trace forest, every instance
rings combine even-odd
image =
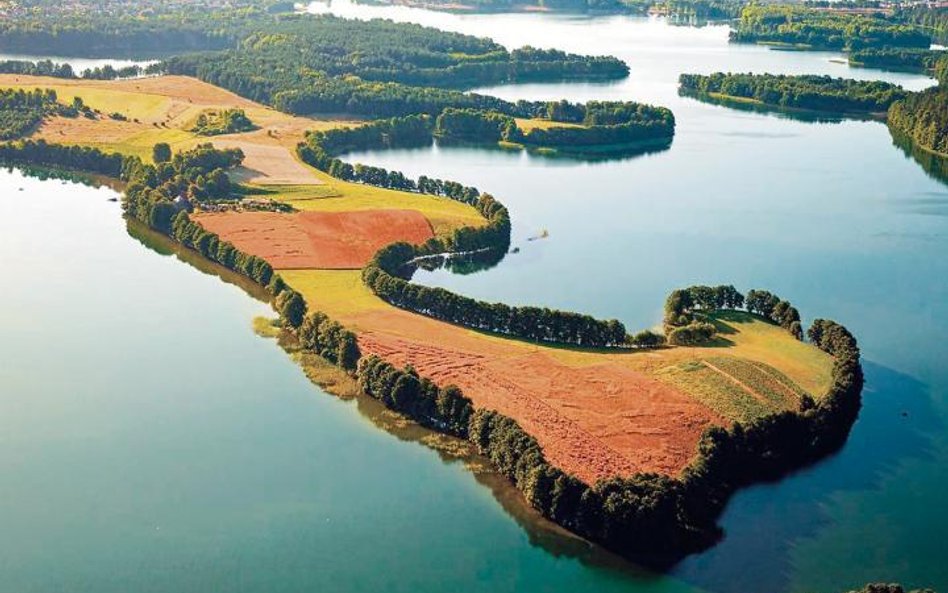
[[[236,133],[254,130],[256,127],[247,116],[243,109],[225,109],[220,111],[213,111],[199,114],[191,131],[199,135],[210,136]]]
[[[814,75],[788,75],[715,73],[710,75],[682,74],[679,79],[681,91],[685,94],[692,94],[698,97],[719,95],[728,98],[750,99],[770,106],[844,113],[872,113],[885,112],[892,103],[909,95],[900,86],[880,81],[862,81]]]
[[[749,4],[742,10],[740,19],[731,33],[731,41],[745,43],[769,43],[797,45],[815,49],[852,51],[870,47],[887,47],[929,48],[932,36],[921,27],[882,16],[844,14],[819,11],[796,5],[779,5]]]
[[[166,60],[162,68],[169,73],[193,76],[281,110],[297,114],[340,112],[377,117],[439,112],[448,106],[512,111],[511,104],[495,98],[463,93],[459,89],[504,82],[544,80],[602,80],[626,77],[629,67],[612,57],[581,57],[557,51],[525,47],[510,52],[489,40],[408,24],[398,24],[387,21],[353,21],[329,16],[319,17],[300,16],[268,21],[240,43],[237,49],[179,56]]]
[[[122,78],[131,78],[160,72],[160,64],[156,63],[145,67],[135,65],[118,68],[108,65],[86,69],[77,74],[70,64],[56,63],[49,60],[41,60],[36,62],[20,60],[5,60],[0,62],[0,73],[51,77],[71,79],[83,78],[93,80],[112,80]]]
[[[892,105],[888,113],[888,124],[893,133],[897,133],[909,138],[917,145],[948,158],[948,88],[942,85],[917,93],[913,93]]]
[[[944,44],[948,39],[948,7],[943,6],[939,7],[922,6],[917,5],[904,8],[897,11],[896,16],[899,20],[920,26],[931,32],[935,41]]]

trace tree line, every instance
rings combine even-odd
[[[948,156],[948,87],[940,85],[937,87],[911,94],[902,100],[893,104],[888,111],[888,124],[894,135],[899,134],[911,139],[915,144],[927,150]]]
[[[873,113],[886,111],[894,102],[906,97],[908,93],[897,85],[879,81],[863,81],[815,75],[787,75],[716,73],[709,75],[682,74],[678,80],[683,93],[699,97],[719,95],[753,100],[771,106],[846,113],[851,112]]]
[[[816,49],[852,51],[869,47],[909,47],[928,48],[931,44],[931,36],[919,26],[902,22],[897,19],[878,15],[847,14],[821,11],[797,5],[779,4],[774,5],[751,3],[743,8],[739,21],[730,33],[730,39],[735,42],[752,43],[778,43],[804,46]]]
[[[124,171],[136,161],[135,157],[124,157],[118,154],[104,152],[96,148],[81,146],[68,146],[48,143],[44,140],[24,140],[13,142],[0,143],[0,161],[7,163],[21,163],[38,165],[47,167],[77,170],[121,179]]]
[[[700,314],[723,310],[745,310],[785,329],[798,340],[804,339],[800,315],[797,309],[788,302],[768,291],[754,289],[743,295],[730,285],[710,286],[698,285],[672,291],[666,299],[664,321],[668,343],[676,345],[697,345],[709,343],[717,334],[716,326]]]

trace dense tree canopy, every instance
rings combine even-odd
[[[931,33],[936,41],[940,43],[945,43],[948,39],[948,7],[944,6],[928,6],[921,4],[915,4],[897,11],[896,18],[904,22],[914,24],[920,26]]]
[[[905,97],[907,93],[900,86],[880,81],[864,81],[811,75],[735,74],[716,73],[709,75],[681,74],[680,87],[683,93],[701,96],[750,99],[773,107],[804,109],[844,113],[869,113],[886,111],[892,103]]]
[[[841,50],[854,50],[870,47],[908,47],[929,48],[932,37],[920,27],[881,16],[877,16],[819,11],[797,5],[777,5],[752,3],[742,10],[740,19],[730,37],[736,42],[793,44],[822,49]]]
[[[913,93],[904,99],[893,104],[888,113],[888,125],[892,131],[909,138],[924,149],[948,156],[948,88],[940,86],[917,93]]]

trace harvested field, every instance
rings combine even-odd
[[[243,165],[232,174],[234,181],[270,185],[295,185],[304,184],[319,185],[323,182],[314,174],[314,170],[297,160],[287,147],[276,144],[269,145],[255,142],[253,138],[235,138],[231,136],[223,136],[209,140],[215,147],[223,149],[238,148],[242,150],[245,156]]]
[[[416,211],[388,209],[351,212],[304,212],[289,214],[270,212],[233,212],[196,214],[193,218],[210,231],[233,243],[237,248],[264,258],[276,268],[358,269],[364,266],[381,247],[396,241],[423,242],[433,236],[431,226],[422,214]]]

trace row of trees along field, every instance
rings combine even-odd
[[[942,6],[932,6],[916,5],[901,9],[896,12],[896,17],[901,21],[918,25],[932,32],[935,41],[943,44],[948,41],[948,7]]]
[[[548,121],[580,125],[538,127],[525,131],[518,127],[515,118],[495,111],[447,108],[437,117],[434,133],[438,137],[478,142],[494,143],[502,141],[535,146],[555,147],[616,145],[658,139],[669,139],[674,135],[675,119],[668,109],[630,102],[592,102],[582,105],[564,102],[552,103],[563,115],[553,115],[561,119],[548,118]],[[578,117],[569,117],[573,111],[578,112]]]
[[[788,302],[767,291],[761,290],[750,290],[745,297],[731,285],[710,286],[699,285],[672,291],[666,300],[665,307],[664,323],[668,344],[689,346],[710,343],[717,336],[717,329],[713,322],[700,314],[723,310],[746,310],[782,327],[799,340],[803,340],[803,332],[800,315],[797,309]]]
[[[863,15],[845,14],[821,11],[797,5],[776,5],[751,3],[742,10],[740,19],[731,33],[731,40],[737,42],[790,44],[830,50],[855,50],[871,47],[914,47],[927,49],[931,43],[931,35],[922,27],[880,15]]]
[[[879,81],[864,81],[813,75],[791,75],[714,73],[710,75],[682,74],[679,80],[681,92],[699,97],[717,95],[757,101],[763,104],[786,108],[808,109],[835,112],[855,112],[870,113],[886,111],[892,103],[907,96],[907,92],[897,85]]]

